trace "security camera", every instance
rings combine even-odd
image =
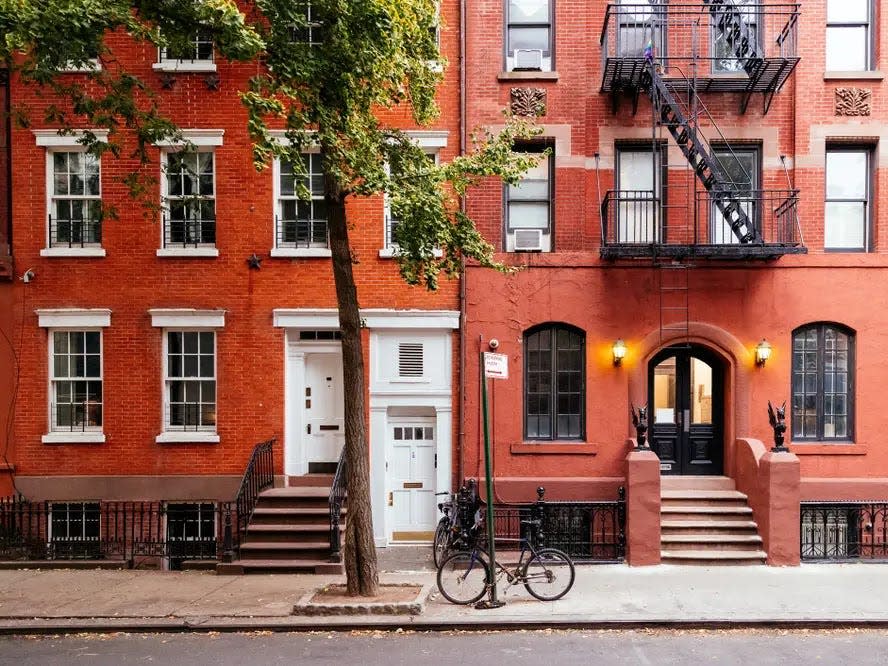
[[[26,284],[33,280],[35,276],[33,269],[27,269],[22,276],[21,279]]]
[[[488,345],[491,350],[497,350],[500,344],[497,339],[493,339],[489,340]]]

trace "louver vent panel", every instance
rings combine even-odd
[[[398,348],[398,364],[400,377],[423,377],[423,343],[399,343]]]

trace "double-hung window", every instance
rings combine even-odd
[[[329,256],[328,216],[324,192],[323,154],[318,152],[302,154],[302,170],[287,160],[276,161],[276,196],[275,255],[300,254]],[[308,198],[303,198],[307,192]]]
[[[506,70],[511,71],[551,71],[553,67],[553,0],[507,0],[506,53]]]
[[[585,336],[583,332],[573,327],[561,324],[546,324],[527,331],[524,336],[524,399],[525,437],[529,440],[578,440],[584,438],[585,402]]]
[[[872,0],[826,0],[826,71],[866,71],[872,69],[873,52],[872,25]]]
[[[297,0],[294,3],[296,13],[300,19],[298,23],[294,23],[291,29],[291,39],[294,43],[307,45],[308,47],[319,45],[323,40],[323,23],[319,11],[310,0]]]
[[[757,228],[761,227],[760,194],[759,188],[760,178],[760,149],[756,146],[730,146],[713,146],[713,154],[717,161],[722,174],[725,176],[733,194],[733,200],[738,203],[749,224]],[[733,244],[740,243],[739,237],[732,229],[729,218],[725,216],[721,208],[714,201],[710,205],[710,243],[715,244]],[[742,225],[737,229],[741,235],[745,235],[749,230]]]
[[[202,442],[215,443],[221,441],[217,432],[217,339],[216,330],[224,326],[225,310],[153,309],[149,311],[153,327],[162,329],[163,432],[155,439],[159,443]]]
[[[616,237],[618,243],[646,243],[661,242],[663,238],[662,221],[662,185],[666,172],[664,167],[665,157],[665,150],[653,150],[649,144],[647,146],[637,145],[617,146],[616,155],[617,162],[616,169]]]
[[[792,381],[792,401],[791,410],[792,440],[797,441],[811,440],[816,441],[853,441],[854,359],[854,333],[843,326],[827,323],[802,326],[793,332]]]
[[[166,160],[164,172],[166,217],[164,223],[163,248],[214,248],[216,240],[215,163],[213,151],[187,151],[165,152]]]
[[[101,245],[102,229],[100,162],[94,155],[83,150],[68,150],[62,149],[48,152],[48,159],[51,172],[49,182],[49,248],[97,247]]]
[[[535,166],[531,167],[516,185],[505,185],[505,208],[507,239],[507,251],[550,251],[552,247],[553,172],[554,156],[543,153]],[[515,147],[515,151],[521,153],[541,153],[547,147],[538,143]]]
[[[386,196],[384,207],[384,241],[383,248],[380,252],[380,257],[392,257],[396,255],[399,249],[397,238],[397,231],[400,221],[391,204],[390,197]],[[438,155],[437,148],[425,147],[425,155],[431,164],[437,164]]]
[[[154,69],[163,71],[198,72],[216,71],[213,43],[209,35],[199,32],[183,42],[159,48],[158,62],[154,64]]]
[[[101,557],[101,510],[99,502],[53,502],[50,506],[49,555],[51,559],[89,559]]]
[[[166,503],[166,512],[167,540],[169,551],[169,569],[179,571],[182,567],[182,562],[186,560],[217,559],[216,536],[216,509],[213,503],[205,502],[203,503]]]
[[[828,147],[826,153],[824,235],[824,249],[852,251],[853,250],[864,251],[869,249],[869,232],[871,212],[871,169],[870,164],[871,150],[865,147]]]
[[[716,73],[742,73],[750,58],[761,57],[760,36],[759,28],[761,5],[760,0],[733,0],[733,2],[714,6],[711,12],[711,27],[712,71]],[[737,15],[741,18],[739,24],[732,18]]]
[[[110,309],[66,309],[37,310],[39,326],[48,330],[49,429],[42,439],[43,443],[101,443],[105,441],[103,430],[103,328],[110,325]]]

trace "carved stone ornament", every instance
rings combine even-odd
[[[510,108],[512,113],[517,116],[541,116],[546,114],[546,100],[547,94],[545,89],[539,88],[511,88],[510,93],[511,99]]]
[[[871,113],[871,90],[868,89],[839,87],[835,89],[836,95],[835,114],[838,116],[869,116]]]

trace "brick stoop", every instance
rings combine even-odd
[[[705,565],[759,565],[765,563],[767,555],[763,550],[762,542],[745,494],[737,491],[733,480],[726,477],[663,477],[661,489],[661,559],[663,563]]]
[[[330,487],[318,485],[315,478],[307,479],[305,485],[299,485],[299,477],[288,477],[288,487],[268,489],[260,494],[240,549],[239,559],[231,563],[219,563],[216,568],[217,574],[299,573],[340,574],[344,571],[342,563],[330,562],[329,507],[328,502]],[[343,506],[340,530],[344,532],[346,510]]]

